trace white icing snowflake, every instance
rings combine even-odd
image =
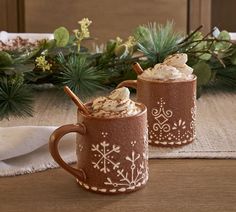
[[[127,156],[125,159],[131,163],[130,167],[131,171],[131,173],[129,176],[129,172],[125,172],[124,169],[117,169],[117,177],[119,177],[119,181],[118,182],[112,181],[112,179],[108,177],[107,180],[108,181],[103,184],[107,185],[111,185],[115,187],[124,187],[127,189],[133,189],[138,186],[142,186],[141,185],[147,178],[147,170],[145,170],[145,166],[143,162],[139,164],[136,164],[136,161],[140,158],[140,154],[136,154],[136,156],[134,151],[132,151],[131,157]]]
[[[120,151],[120,147],[115,145],[110,146],[110,144],[105,141],[104,141],[99,144],[95,145],[94,146],[93,144],[91,149],[94,153],[94,157],[98,159],[96,162],[92,161],[93,166],[94,168],[99,170],[104,173],[110,172],[111,167],[114,170],[118,168],[119,168],[120,162],[114,162],[113,160],[114,156],[113,153],[119,153]]]

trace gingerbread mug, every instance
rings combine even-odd
[[[146,79],[139,75],[138,74],[137,80],[127,80],[120,83],[117,87],[131,87],[137,90],[137,101],[141,102],[147,106],[148,126],[148,132],[149,142],[151,145],[163,147],[177,147],[185,145],[193,142],[196,136],[196,128],[195,124],[196,116],[196,76],[193,76],[193,78],[188,80],[167,80],[169,81],[157,80]]]
[[[147,126],[147,110],[144,104],[135,103],[141,108],[141,112],[133,116],[112,118],[99,118],[84,114],[78,110],[78,123],[61,126],[52,133],[49,142],[49,148],[52,156],[57,163],[76,178],[79,185],[88,190],[100,193],[109,194],[126,193],[138,190],[144,186],[148,179],[148,149]],[[74,168],[64,162],[60,156],[58,149],[58,144],[61,138],[66,134],[72,132],[77,132],[76,143],[77,168]]]

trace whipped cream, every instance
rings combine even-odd
[[[124,87],[121,88],[113,90],[110,95],[106,97],[99,97],[94,100],[92,104],[92,116],[99,117],[113,118],[116,117],[123,117],[132,116],[137,114],[141,112],[141,107],[137,106],[135,102],[130,99],[130,93],[128,88]]]
[[[193,78],[193,70],[190,66],[186,65],[188,59],[187,54],[181,53],[180,54],[176,54],[168,56],[164,61],[165,62],[157,64],[152,68],[150,68],[144,71],[141,75],[141,77],[148,79],[170,80],[189,80]]]

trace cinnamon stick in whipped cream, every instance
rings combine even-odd
[[[132,66],[133,70],[138,74],[136,75],[139,75],[143,73],[143,70],[139,63],[135,62]]]
[[[88,109],[83,103],[75,94],[75,93],[71,91],[71,90],[68,86],[64,86],[64,90],[67,95],[71,98],[74,103],[78,106],[79,110],[83,111],[85,113],[83,114],[90,115],[90,113]]]

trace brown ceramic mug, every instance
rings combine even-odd
[[[146,183],[148,179],[148,155],[147,120],[147,112],[146,107],[142,104],[136,103],[142,110],[136,115],[128,117],[108,118],[100,118],[86,115],[79,111],[78,112],[78,123],[66,125],[60,127],[54,131],[50,138],[49,145],[50,151],[52,156],[59,165],[74,176],[76,177],[78,183],[83,187],[88,190],[96,192],[108,194],[125,193],[135,191],[143,187]],[[60,156],[58,149],[58,144],[61,138],[66,134],[71,132],[76,132],[77,134],[76,142],[77,168],[74,168],[65,163]]]
[[[131,87],[137,90],[137,101],[141,102],[147,106],[149,142],[152,145],[164,147],[178,147],[190,143],[195,140],[196,134],[195,118],[196,116],[196,75],[190,80],[167,80],[169,81],[144,79],[142,76],[138,76],[137,80],[128,80],[121,83],[116,87],[124,87],[122,86]]]

